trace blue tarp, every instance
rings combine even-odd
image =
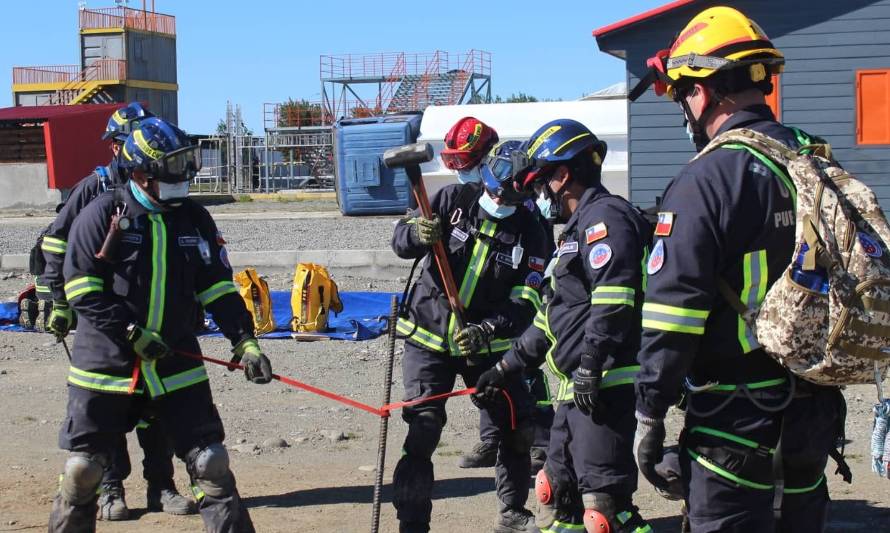
[[[320,333],[332,339],[347,340],[366,340],[376,338],[385,332],[393,293],[375,292],[341,292],[340,296],[345,310],[336,317],[333,312],[329,315],[328,330]],[[276,331],[262,336],[262,338],[291,338],[290,324],[292,317],[289,291],[272,291],[273,315],[276,321]],[[30,331],[18,326],[18,306],[16,302],[0,302],[0,331]],[[206,335],[221,335],[211,331]]]

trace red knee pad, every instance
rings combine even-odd
[[[551,484],[543,468],[537,472],[535,480],[535,492],[537,501],[545,505],[550,504],[553,498],[553,492]]]
[[[583,523],[587,533],[610,533],[610,524],[606,517],[601,513],[594,509],[586,509],[583,516]]]

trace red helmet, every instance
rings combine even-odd
[[[445,166],[452,170],[461,170],[473,167],[479,164],[482,159],[499,140],[496,131],[484,123],[473,117],[464,117],[456,122],[445,136],[445,148],[441,151],[440,156]]]

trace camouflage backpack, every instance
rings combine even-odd
[[[744,129],[726,131],[710,142],[698,157],[721,147],[747,150],[775,173],[790,193],[795,204],[795,250],[788,267],[769,289],[760,305],[749,309],[723,279],[718,284],[721,294],[746,322],[765,351],[800,378],[822,385],[844,385],[872,383],[883,378],[890,361],[890,246],[890,226],[872,190],[849,174],[833,159],[829,145],[811,141],[799,131],[797,136],[806,144],[796,151],[761,133]]]

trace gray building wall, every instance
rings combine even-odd
[[[773,42],[785,55],[787,63],[780,84],[780,106],[783,122],[827,139],[835,150],[836,157],[847,169],[872,187],[878,195],[886,212],[890,209],[890,146],[856,146],[855,76],[856,70],[890,68],[890,0],[782,0],[732,0],[720,2],[698,2],[600,39],[603,50],[625,50],[628,73],[628,87],[633,87],[645,72],[645,62],[660,47],[665,47],[696,13],[711,5],[731,5],[741,10],[762,26]],[[654,204],[670,180],[695,153],[683,127],[683,117],[678,105],[665,98],[658,98],[651,89],[629,107],[629,166],[631,199],[635,204],[646,207]]]
[[[177,83],[176,39],[172,36],[134,31],[126,31],[126,50],[128,69],[128,79],[172,83]]]
[[[150,89],[131,87],[126,87],[126,97],[121,100],[128,102],[136,101],[147,103],[151,112],[158,116],[175,124],[178,124],[178,105],[177,92],[157,89]]]

